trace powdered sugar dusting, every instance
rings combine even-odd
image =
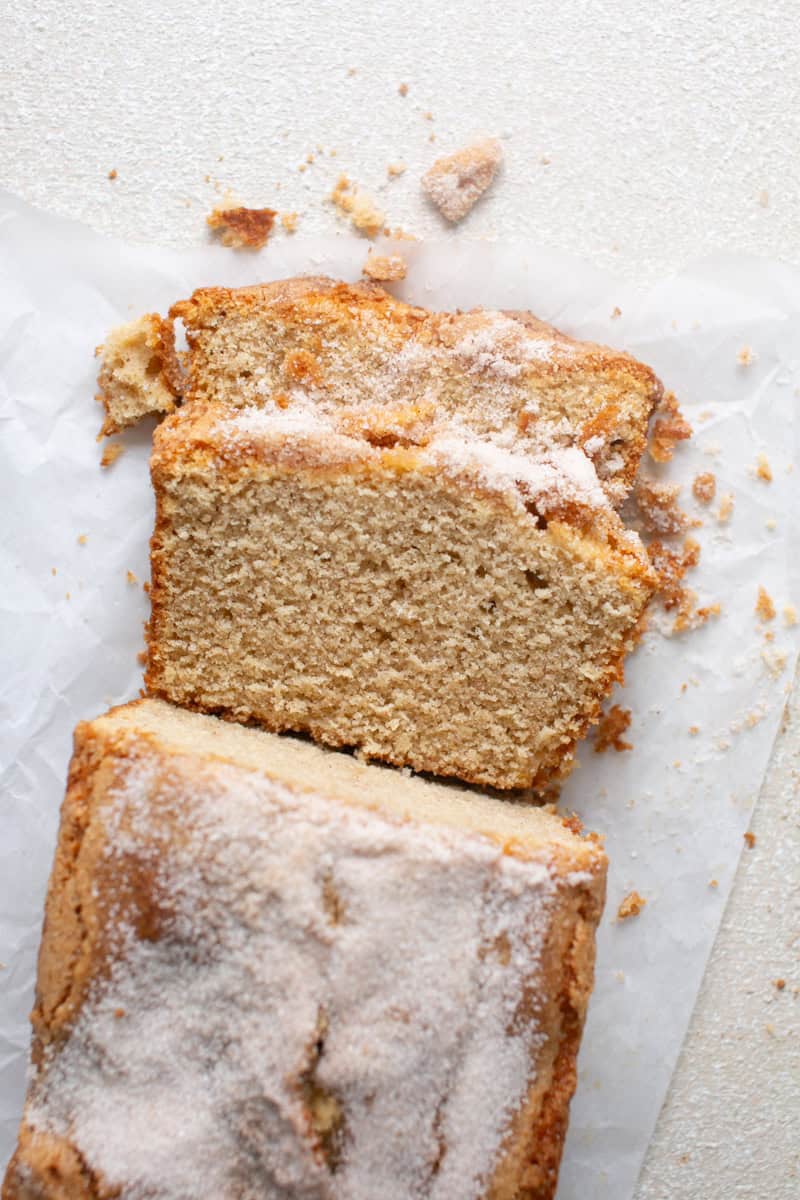
[[[158,754],[143,744],[102,817],[109,838],[106,856],[118,880],[136,863],[149,865],[156,895],[167,897],[168,916],[157,941],[137,941],[130,912],[110,915],[125,930],[110,977],[95,986],[67,1040],[47,1064],[26,1111],[31,1126],[71,1138],[89,1165],[132,1200],[213,1196],[381,1200],[470,1200],[483,1195],[510,1119],[522,1099],[542,1034],[516,1010],[524,988],[535,988],[543,943],[560,888],[545,863],[511,858],[489,839],[439,826],[425,828],[288,788],[249,770]]]
[[[537,456],[520,454],[464,431],[460,436],[448,433],[438,435],[426,450],[426,456],[450,474],[471,476],[488,490],[501,492],[517,498],[522,505],[525,496],[535,500],[542,511],[578,505],[583,508],[608,510],[610,505],[593,465],[579,448],[555,446]]]

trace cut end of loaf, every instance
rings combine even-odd
[[[328,745],[355,747],[366,757],[499,788],[541,787],[568,768],[575,746],[621,671],[621,663],[652,587],[652,575],[642,547],[606,504],[597,509],[557,464],[539,463],[527,489],[480,458],[448,460],[436,447],[383,449],[315,427],[313,415],[299,427],[288,414],[254,421],[183,410],[158,430],[152,466],[159,513],[153,543],[148,689],[165,699],[274,729],[304,731]]]

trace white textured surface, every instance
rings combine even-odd
[[[483,132],[504,137],[505,173],[460,229],[460,236],[525,235],[642,280],[656,277],[699,253],[722,247],[799,261],[795,203],[800,186],[800,109],[797,104],[797,9],[738,0],[662,5],[633,0],[553,4],[512,0],[495,13],[477,0],[443,6],[241,0],[136,6],[89,0],[79,7],[48,0],[32,6],[15,0],[6,7],[0,59],[7,95],[0,120],[0,182],[34,202],[126,237],[189,244],[203,236],[204,214],[226,186],[245,202],[299,211],[305,232],[332,230],[337,218],[324,200],[340,168],[376,194],[392,223],[421,235],[446,235],[445,224],[418,196],[418,177],[434,157]],[[800,762],[800,720],[791,720],[754,820],[757,845],[746,851],[682,1061],[639,1187],[639,1200],[731,1196],[786,1200],[798,1193],[797,1114],[800,1101],[800,1030],[798,1026],[798,881],[800,865],[796,793]],[[402,159],[406,174],[386,184],[385,166]],[[320,144],[325,152],[301,174],[296,167]]]

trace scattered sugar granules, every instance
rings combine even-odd
[[[624,897],[619,906],[617,913],[617,920],[622,921],[639,915],[648,902],[637,891],[633,890]]]
[[[234,249],[261,249],[266,243],[272,232],[276,216],[276,211],[268,208],[256,209],[244,207],[235,207],[224,209],[217,208],[206,218],[207,224],[224,246]]]
[[[773,478],[772,471],[768,459],[764,453],[758,453],[756,465],[756,477],[765,482],[771,482]]]
[[[122,442],[108,442],[105,446],[101,455],[100,464],[102,468],[109,468],[115,463],[122,453],[124,448]]]
[[[384,213],[377,207],[372,198],[351,182],[343,173],[339,178],[329,198],[342,214],[348,216],[353,227],[370,238],[375,237],[384,225]]]
[[[407,268],[406,262],[400,254],[380,255],[370,250],[362,270],[362,274],[369,279],[377,282],[398,281],[406,278]]]
[[[601,753],[612,747],[617,752],[633,750],[633,745],[622,737],[631,724],[631,711],[614,704],[601,718],[596,728],[594,746],[595,753]]]
[[[698,474],[694,480],[692,487],[693,494],[700,503],[707,505],[713,501],[716,493],[716,476],[711,472],[706,472]]]
[[[455,223],[463,219],[493,182],[502,161],[502,149],[498,139],[486,138],[467,147],[452,155],[439,158],[423,176],[421,183],[423,191],[448,221]]]
[[[776,610],[773,601],[763,586],[759,586],[757,602],[754,610],[762,622],[768,622],[774,619],[776,614]]]

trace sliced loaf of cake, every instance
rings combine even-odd
[[[111,1200],[116,1197],[312,1200],[553,1200],[577,1055],[593,974],[595,929],[603,905],[606,861],[599,844],[577,837],[551,812],[413,779],[314,747],[145,700],[79,726],[48,895],[33,1014],[32,1076],[17,1147],[2,1188],[3,1200]]]
[[[152,541],[148,689],[164,699],[270,729],[304,731],[325,744],[355,748],[368,757],[498,788],[542,787],[569,768],[576,742],[599,715],[602,700],[618,678],[654,581],[637,535],[625,531],[582,451],[568,447],[539,459],[512,454],[476,437],[442,432],[425,445],[383,448],[344,434],[313,405],[295,401],[285,412],[190,404],[163,422],[156,434],[151,468],[158,512]]]

